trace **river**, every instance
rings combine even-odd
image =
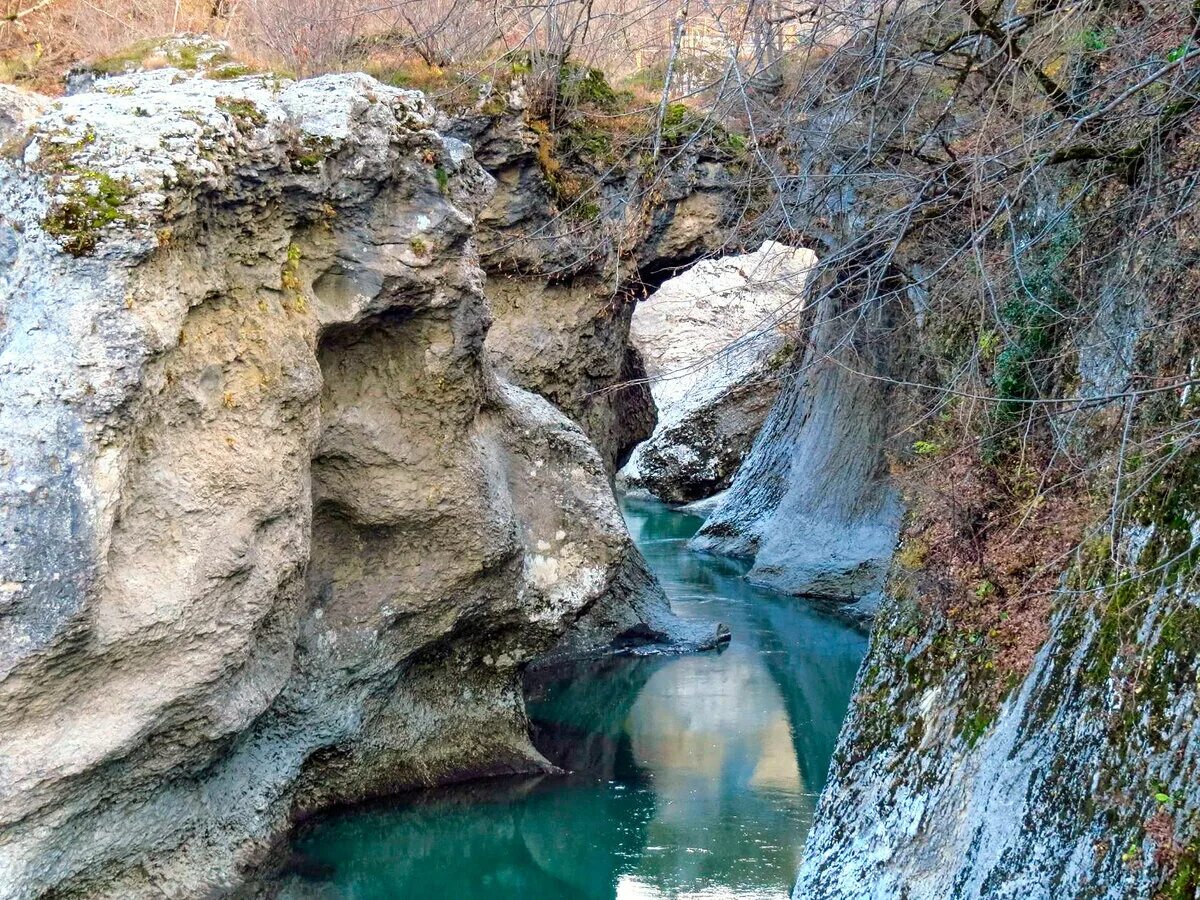
[[[300,871],[287,879],[282,896],[290,898],[466,900],[641,900],[645,898],[720,898],[724,900],[786,899],[867,641],[862,634],[800,600],[749,585],[738,562],[690,553],[685,544],[703,520],[649,500],[627,498],[622,504],[630,530],[681,616],[721,620],[730,626],[734,639],[721,651],[697,655],[612,658],[528,687],[528,705],[538,749],[573,775],[489,781],[431,791],[337,813],[309,825],[298,834],[294,848]]]

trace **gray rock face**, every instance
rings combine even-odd
[[[640,359],[627,338],[635,301],[647,278],[653,287],[676,267],[718,250],[737,215],[736,186],[720,150],[703,141],[665,158],[665,168],[650,185],[644,185],[638,166],[579,158],[571,159],[573,175],[587,188],[577,201],[565,204],[557,200],[540,158],[540,144],[549,139],[527,124],[518,106],[499,116],[472,115],[453,120],[448,132],[474,146],[478,160],[496,179],[495,195],[479,216],[478,240],[495,322],[486,341],[489,360],[517,384],[545,396],[582,426],[613,473],[623,464],[633,447],[651,434],[656,418]],[[656,201],[648,211],[646,198],[652,191]]]
[[[813,252],[768,241],[756,252],[700,262],[684,273],[665,282],[655,294],[637,304],[630,336],[645,363],[659,420],[651,437],[636,448],[617,478],[625,488],[642,488],[668,502],[685,503],[707,498],[728,487],[779,393],[781,371],[789,361],[792,345],[784,330],[801,313],[807,274],[816,261]]]
[[[19,90],[0,83],[0,145],[19,137],[24,128],[42,111],[49,102],[48,98],[29,92]]]
[[[544,396],[577,421],[599,449],[607,465],[611,468],[653,430],[657,415],[644,378],[641,358],[627,343],[633,305],[603,289],[594,279],[582,279],[569,285],[549,284],[535,277],[508,278],[490,274],[485,287],[494,319],[485,349],[491,363],[513,381]]]
[[[97,897],[204,896],[230,890],[296,812],[419,784],[546,767],[528,739],[518,676],[527,662],[550,651],[590,652],[623,642],[675,638],[668,609],[625,531],[601,461],[581,431],[545,401],[499,380],[483,358],[488,315],[472,234],[472,215],[488,202],[492,183],[461,142],[439,136],[425,99],[354,74],[292,84],[269,77],[213,80],[169,69],[102,81],[99,90],[66,98],[39,119],[21,160],[0,161],[0,766],[0,897],[31,898],[51,889]]]
[[[890,435],[888,385],[860,369],[873,364],[871,348],[846,340],[839,323],[837,298],[830,294],[818,306],[811,341],[801,365],[785,379],[785,387],[727,493],[690,544],[694,549],[753,559],[749,579],[781,591],[824,599],[836,603],[841,612],[860,620],[868,620],[879,604],[883,582],[899,531],[902,514],[901,500],[888,478],[884,450]],[[871,330],[860,326],[860,335]]]
[[[1190,562],[1166,572],[1132,562],[1148,547],[1155,559],[1161,546],[1180,547],[1151,527],[1126,535],[1131,551],[1114,587],[1063,595],[1047,640],[1029,672],[997,710],[986,717],[974,712],[962,681],[927,672],[931,638],[905,601],[889,600],[878,618],[818,812],[794,893],[795,900],[939,900],[943,898],[1150,898],[1194,896],[1200,850],[1196,785],[1200,779],[1200,691],[1197,684],[1200,608]]]

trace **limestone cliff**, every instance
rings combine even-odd
[[[695,549],[754,560],[748,578],[784,592],[804,595],[832,603],[841,612],[857,620],[868,620],[878,607],[884,579],[900,528],[902,508],[898,493],[888,477],[885,453],[892,420],[888,385],[874,376],[885,370],[890,343],[878,346],[889,314],[886,307],[875,308],[859,328],[847,334],[842,317],[849,302],[841,291],[825,291],[815,306],[807,351],[784,376],[782,391],[731,486],[690,544]]]
[[[581,125],[565,126],[558,137],[526,114],[522,95],[516,90],[503,112],[490,116],[476,111],[458,116],[449,126],[449,133],[475,146],[478,161],[496,178],[496,194],[479,215],[478,239],[494,321],[486,343],[490,361],[517,384],[544,395],[581,425],[614,473],[634,447],[652,433],[656,415],[640,357],[629,341],[630,322],[637,298],[682,267],[721,250],[739,213],[738,194],[742,187],[731,169],[732,155],[709,135],[665,151],[660,166],[647,176],[634,149],[619,151],[607,133],[580,132]],[[601,153],[586,149],[597,142],[605,148]]]
[[[885,101],[862,72],[919,71],[932,27],[943,27],[945,6],[898,16],[881,32],[828,62],[829,81],[814,88],[790,138],[801,163],[790,220],[830,235],[822,259],[843,258],[841,285],[857,272],[862,302],[832,308],[851,333],[842,343],[824,341],[825,374],[808,382],[837,389],[832,400],[811,403],[815,422],[842,403],[862,419],[825,415],[826,428],[853,438],[849,447],[887,446],[888,456],[864,470],[888,473],[907,508],[871,640],[795,887],[796,900],[989,898],[1191,900],[1200,889],[1197,545],[1196,303],[1200,255],[1196,236],[1197,106],[1174,99],[1194,90],[1196,73],[1151,86],[1114,65],[1115,52],[1081,50],[1076,27],[1119,33],[1121,12],[1093,7],[1088,21],[1047,18],[1039,39],[1008,23],[992,32],[986,55],[1009,39],[1010,60],[1052,34],[1055,72],[1080,105],[1066,114],[1038,108],[1041,86],[1024,76],[991,94],[1006,111],[1003,121],[976,113],[995,84],[988,75],[953,101],[914,82]],[[941,135],[951,181],[931,198],[912,156],[851,158],[888,117],[907,134]],[[1053,153],[1145,88],[1138,113],[1149,129],[1107,133],[1122,155]],[[999,173],[986,198],[965,187],[1029,134],[1021,128],[1035,118],[1040,134],[1022,148],[1032,165]],[[744,519],[726,516],[732,535],[709,534],[751,551],[787,537],[740,528]],[[1194,35],[1197,22],[1163,5],[1143,18],[1144,27]],[[976,4],[955,24],[965,35],[989,16]],[[764,466],[756,480],[768,505],[779,492]],[[824,477],[845,497],[841,473],[826,467]],[[969,159],[957,151],[975,140],[988,147]],[[1132,42],[1128,58],[1146,58],[1145,46]],[[823,459],[816,431],[808,460]],[[1173,111],[1158,119],[1149,97]],[[1005,217],[981,225],[981,210]],[[810,471],[798,454],[789,471]],[[823,508],[814,488],[807,507]]]
[[[780,376],[796,347],[788,334],[802,317],[806,276],[816,261],[813,252],[767,241],[756,252],[703,261],[668,281],[635,309],[631,330],[632,341],[644,360],[659,420],[651,437],[637,447],[617,478],[625,488],[642,488],[668,502],[690,502],[707,498],[727,488],[777,398],[782,381]]]
[[[799,900],[1004,897],[1155,898],[1191,900],[1200,883],[1200,685],[1197,681],[1200,615],[1193,568],[1197,554],[1192,485],[1158,495],[1166,505],[1145,509],[1141,522],[1127,531],[1115,556],[1104,539],[1087,545],[1064,587],[1047,637],[1027,673],[1007,684],[1003,700],[981,685],[961,661],[981,653],[943,622],[931,628],[911,597],[894,598],[875,623],[872,643],[811,834],[794,896]]]
[[[466,144],[434,131],[435,113],[422,97],[354,74],[290,83],[270,76],[215,79],[169,69],[111,79],[56,104],[6,148],[0,167],[0,865],[0,897],[29,899],[47,891],[116,897],[209,895],[229,890],[296,812],[396,789],[492,773],[546,768],[528,740],[518,678],[539,654],[677,638],[665,601],[626,534],[602,462],[581,431],[544,400],[503,382],[483,359],[489,317],[473,237],[473,215],[487,205],[493,186]]]
[[[1037,318],[993,358],[989,384],[1001,397],[967,430],[951,411],[913,413],[892,387],[892,413],[910,424],[908,449],[893,448],[891,470],[909,505],[883,599],[794,893],[795,898],[1113,898],[1192,900],[1200,889],[1200,602],[1196,572],[1199,546],[1194,381],[1197,335],[1190,322],[1197,268],[1191,221],[1148,248],[1138,228],[1158,213],[1153,204],[1117,213],[1120,227],[1081,220],[1064,198],[1080,186],[1062,174],[1026,199],[1015,224],[1022,268],[1004,311],[1009,319],[1048,308],[1088,309],[1070,328],[1038,332]],[[882,370],[893,380],[928,384],[926,402],[962,358],[953,336],[966,306],[949,278],[938,304],[924,308],[924,327],[905,342],[909,355]],[[1022,403],[1040,390],[1058,405],[1050,416]],[[1096,254],[1092,265],[1077,264],[1074,255]],[[970,397],[949,402],[970,410]],[[844,396],[871,409],[858,393]]]

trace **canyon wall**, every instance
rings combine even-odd
[[[962,660],[978,652],[943,619],[933,627],[913,599],[898,592],[875,621],[870,647],[806,849],[795,898],[896,898],[1061,897],[1191,899],[1200,880],[1200,682],[1200,601],[1194,587],[1194,468],[1190,485],[1162,493],[1123,537],[1116,554],[1104,539],[1089,544],[1071,571],[1046,637],[1027,671],[996,689],[963,668]]]
[[[721,250],[743,208],[739,207],[740,180],[732,169],[735,155],[712,134],[699,134],[679,146],[666,148],[660,161],[646,172],[643,156],[619,146],[620,137],[581,119],[560,125],[557,135],[526,113],[524,93],[514,88],[501,112],[463,111],[447,125],[449,133],[473,145],[478,161],[496,178],[495,196],[479,214],[477,237],[494,321],[486,343],[489,361],[517,384],[545,396],[582,426],[613,473],[622,465],[635,445],[649,437],[657,420],[642,360],[629,341],[630,322],[637,299],[684,266]]]
[[[806,351],[778,376],[782,382],[779,397],[730,486],[690,544],[693,549],[752,560],[748,579],[783,592],[803,595],[826,603],[856,621],[868,621],[880,604],[885,573],[900,529],[903,504],[888,475],[885,452],[894,422],[890,388],[882,377],[895,346],[887,336],[890,308],[878,305],[868,312],[857,330],[847,330],[843,312],[852,303],[841,291],[819,292],[809,321]]]
[[[465,144],[435,131],[436,113],[421,96],[355,74],[291,83],[272,76],[210,77],[169,69],[99,81],[92,90],[56,102],[28,128],[12,105],[0,182],[0,726],[0,896],[199,896],[230,891],[298,812],[413,786],[548,767],[528,740],[519,679],[531,659],[657,642],[695,648],[717,638],[679,627],[624,529],[603,462],[581,430],[542,398],[505,382],[485,359],[489,319],[472,220],[488,204],[493,184]]]
[[[893,416],[912,423],[908,449],[892,441],[892,469],[909,505],[853,698],[793,894],[798,898],[1130,898],[1190,900],[1200,888],[1200,602],[1195,565],[1200,552],[1197,451],[1186,437],[1194,409],[1195,331],[1178,323],[1196,273],[1191,237],[1165,240],[1150,252],[1137,244],[1135,226],[1080,242],[1071,207],[1058,201],[1076,187],[1066,178],[1022,210],[1018,234],[1051,234],[1050,245],[1104,248],[1105,264],[1088,270],[1087,296],[1098,298],[1082,329],[1054,338],[1070,347],[1053,388],[1063,399],[1048,440],[1040,445],[1012,405],[993,408],[999,434],[960,443],[951,414],[919,416],[893,393]],[[946,321],[934,320],[911,342],[907,363],[886,369],[895,381],[928,379],[946,359]],[[1036,303],[1066,302],[1056,286],[1062,258],[1054,252],[1029,255],[1022,285]],[[1138,371],[1153,372],[1159,391],[1137,393]],[[1021,421],[1023,442],[1012,438],[1013,421]],[[856,391],[879,390],[858,380]],[[1140,260],[1132,278],[1129,257]]]
[[[825,373],[811,378],[837,388],[826,410],[844,404],[861,418],[844,420],[846,466],[858,466],[857,446],[887,450],[871,466],[906,507],[885,573],[871,639],[795,886],[796,900],[981,898],[1190,900],[1200,893],[1200,591],[1195,570],[1200,548],[1195,382],[1198,336],[1194,323],[1200,258],[1195,199],[1197,118],[1190,116],[1173,136],[1155,132],[1155,153],[1129,162],[1070,160],[1021,176],[984,201],[976,195],[919,228],[894,227],[902,184],[919,182],[904,166],[873,160],[839,185],[855,202],[822,255],[852,275],[830,285],[874,286],[831,313],[855,325],[841,342],[816,339]],[[846,114],[833,146],[858,147],[857,137],[885,114],[866,90],[862,118]],[[748,531],[727,516],[733,536],[712,535],[751,552],[782,537]],[[751,478],[749,461],[740,472],[769,505],[783,488],[772,487],[770,467]],[[985,234],[975,215],[1006,208],[1005,227]],[[1085,55],[1063,65],[1087,85],[1094,61]],[[817,172],[835,171],[846,161],[826,145]],[[971,119],[965,99],[950,126],[957,136]],[[837,492],[842,474],[829,468],[825,481]],[[906,40],[924,42],[919,16]],[[826,457],[818,448],[800,468]],[[822,509],[819,493],[804,508]]]

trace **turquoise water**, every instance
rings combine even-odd
[[[423,793],[330,816],[303,830],[295,844],[298,873],[287,879],[283,896],[365,899],[406,897],[454,900],[642,900],[646,898],[787,898],[866,641],[861,634],[799,600],[751,587],[735,562],[688,553],[684,546],[702,519],[649,501],[630,499],[623,504],[629,526],[680,615],[727,622],[734,638],[724,651],[681,657],[626,657],[606,660],[527,689],[537,746],[553,761],[574,773],[570,776],[497,780]]]

